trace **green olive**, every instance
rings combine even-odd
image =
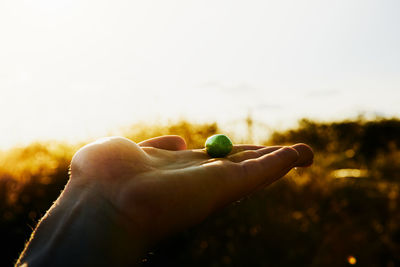
[[[230,153],[233,147],[232,141],[225,135],[221,134],[217,134],[208,138],[205,143],[205,147],[208,154],[212,157],[216,158],[220,158],[224,157]]]

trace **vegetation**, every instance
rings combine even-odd
[[[316,155],[314,164],[311,168],[292,171],[288,176],[269,187],[224,209],[199,225],[165,241],[143,258],[141,266],[347,266],[354,264],[364,266],[400,266],[400,119],[383,119],[369,120],[361,119],[328,123],[301,119],[296,129],[273,133],[263,144],[287,144],[302,142],[310,144],[314,149]],[[0,231],[1,237],[0,266],[9,266],[18,256],[38,219],[42,216],[59,194],[68,179],[68,167],[71,157],[80,146],[48,142],[10,150],[0,154]],[[189,148],[202,148],[207,137],[224,131],[215,124],[198,124],[182,121],[164,127],[151,125],[135,125],[127,130],[125,136],[136,142],[152,137],[167,134],[179,134],[187,140]]]

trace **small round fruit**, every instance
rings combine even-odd
[[[233,145],[231,141],[226,135],[221,134],[217,134],[208,138],[205,143],[205,147],[208,154],[212,157],[216,158],[220,158],[224,157],[230,153],[233,147]]]

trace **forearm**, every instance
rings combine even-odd
[[[120,266],[135,263],[144,250],[143,244],[141,244],[139,238],[136,239],[132,233],[127,233],[118,221],[121,217],[108,201],[102,198],[92,190],[83,188],[73,188],[73,190],[67,186],[67,188],[42,219],[33,233],[17,264],[19,266],[26,263],[30,266]]]

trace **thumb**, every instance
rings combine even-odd
[[[168,150],[176,151],[181,150],[185,150],[187,146],[185,141],[182,137],[175,135],[166,135],[164,136],[156,137],[143,141],[137,144],[141,147],[151,147]]]

